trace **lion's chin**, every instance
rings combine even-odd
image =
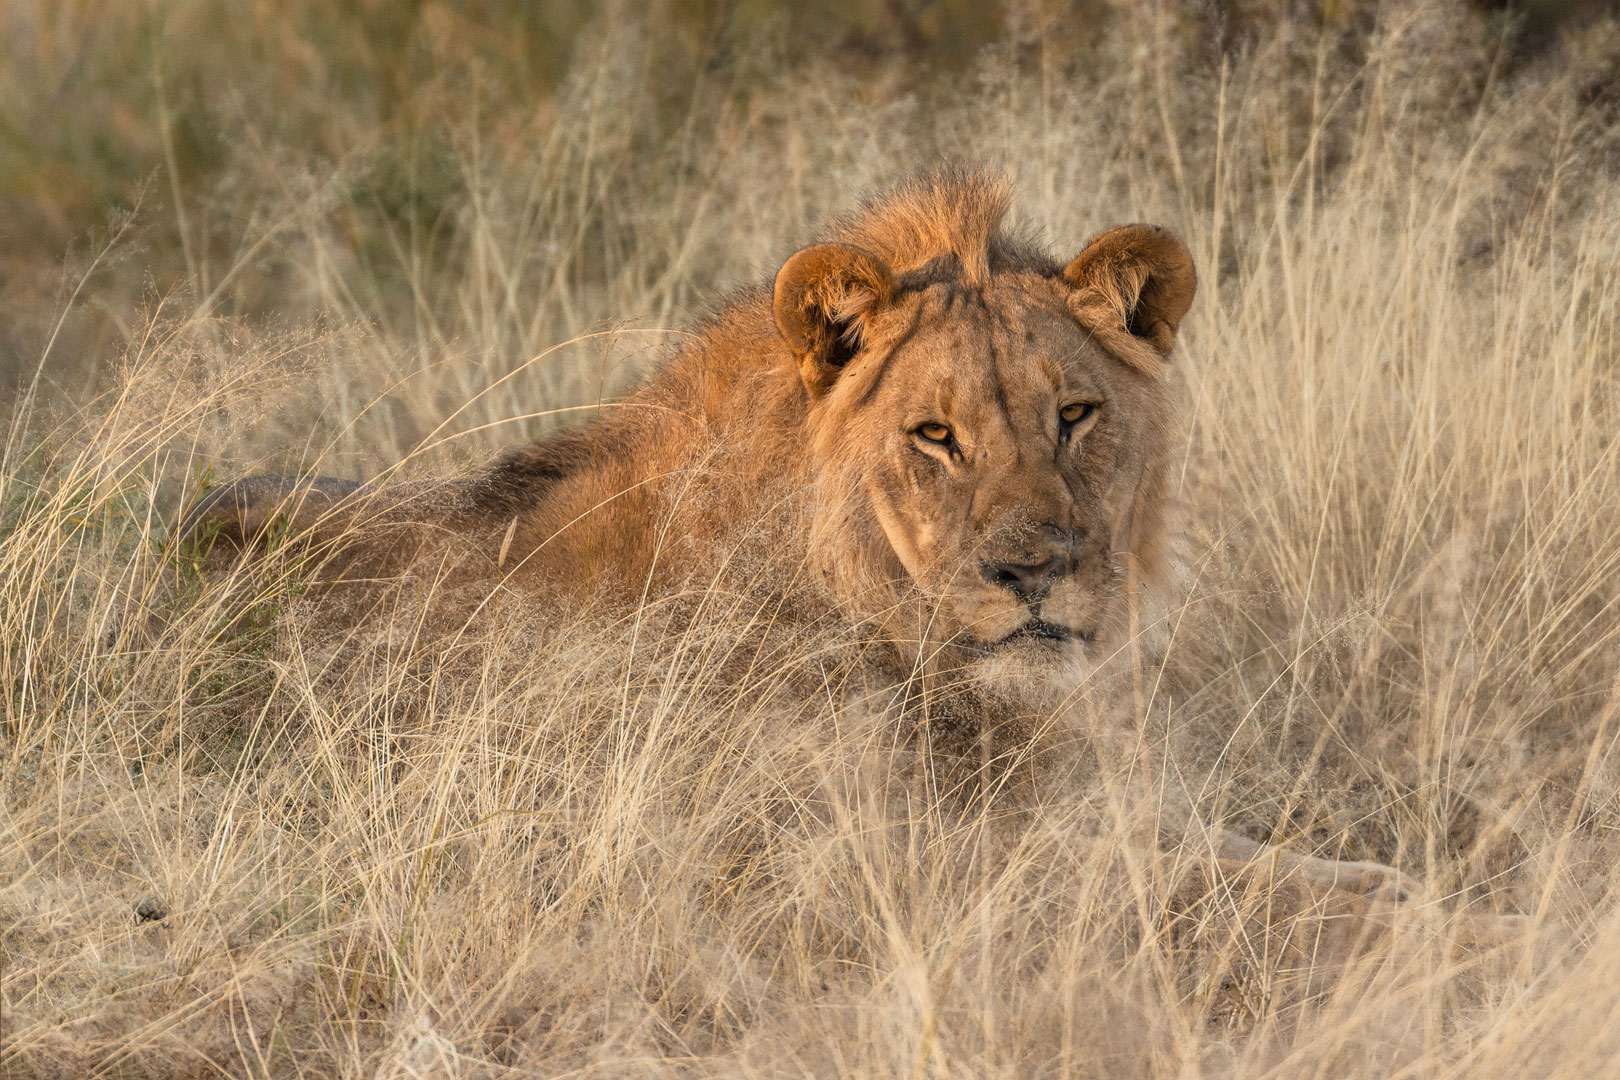
[[[1015,700],[1024,707],[1038,709],[1055,708],[1083,692],[1100,668],[1092,653],[1092,633],[1049,633],[1037,628],[1033,631],[1020,630],[980,650],[964,670],[968,678],[980,691],[998,699]]]

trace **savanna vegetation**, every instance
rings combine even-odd
[[[506,1076],[1599,1077],[1620,1059],[1620,27],[1595,4],[1009,2],[530,4],[509,0],[11,0],[0,5],[0,1033],[0,1076]],[[691,318],[730,288],[765,279],[832,214],[940,159],[984,163],[1014,178],[1020,223],[1062,252],[1120,221],[1159,221],[1187,241],[1201,278],[1176,354],[1182,581],[1160,659],[1137,673],[1130,710],[1135,754],[1042,790],[948,805],[932,797],[895,718],[802,690],[840,643],[811,637],[785,649],[758,605],[699,597],[710,616],[668,631],[656,612],[549,611],[543,640],[515,625],[424,652],[397,618],[336,648],[310,625],[303,564],[284,557],[211,573],[174,527],[201,491],[251,471],[436,478],[612,407]],[[1201,853],[1154,841],[1154,785],[1188,790],[1204,818],[1322,857],[1383,860],[1426,882],[1427,892],[1378,939],[1329,961],[1252,891],[1177,903],[1172,883]],[[1525,928],[1493,948],[1460,941],[1461,918],[1519,913]]]

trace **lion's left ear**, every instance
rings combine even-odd
[[[1118,227],[1095,236],[1064,271],[1064,278],[1075,290],[1070,302],[1075,314],[1108,345],[1112,336],[1123,346],[1133,341],[1149,343],[1161,358],[1170,352],[1179,325],[1196,292],[1196,275],[1189,251],[1169,232],[1161,227],[1141,224]]]
[[[785,263],[774,280],[773,313],[779,331],[799,359],[802,378],[812,394],[818,395],[830,388],[842,370],[858,351],[867,317],[892,301],[895,285],[893,274],[880,258],[858,247],[841,244],[820,244],[800,250]]]

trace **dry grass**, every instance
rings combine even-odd
[[[1271,27],[1225,58],[1207,56],[1194,18],[1118,19],[1080,54],[1024,25],[1025,46],[990,50],[963,86],[914,85],[883,60],[698,63],[677,95],[659,73],[658,25],[593,30],[557,89],[515,106],[443,51],[417,58],[431,77],[395,81],[410,122],[374,131],[363,105],[278,82],[302,128],[279,135],[247,98],[202,187],[154,105],[152,154],[168,163],[125,230],[94,240],[57,299],[38,265],[7,287],[14,397],[0,495],[0,1076],[511,1075],[1606,1076],[1620,1052],[1620,840],[1620,440],[1620,199],[1615,112],[1593,93],[1618,55],[1614,27],[1596,23],[1540,64],[1508,65],[1494,25],[1432,7]],[[1188,408],[1183,480],[1188,578],[1162,667],[1146,673],[1130,777],[1106,772],[977,810],[933,799],[891,716],[823,688],[846,645],[835,632],[784,639],[769,610],[718,595],[695,624],[564,611],[423,657],[400,620],[340,655],[305,627],[297,566],[260,567],[217,581],[158,543],[200,481],[265,468],[418,476],[456,467],[613,399],[716,288],[766,275],[828,212],[942,154],[980,157],[1015,174],[1024,222],[1064,248],[1119,220],[1161,220],[1189,241],[1203,278],[1176,367]],[[1263,895],[1176,904],[1171,884],[1201,853],[1152,844],[1151,788],[1187,789],[1206,816],[1322,855],[1392,861],[1431,883],[1426,901],[1348,962],[1310,961],[1320,925],[1266,923]],[[144,47],[149,65],[224,63],[200,1]],[[1545,930],[1491,953],[1451,947],[1460,910],[1520,910]],[[96,13],[91,5],[38,8],[58,35],[13,36],[5,95]],[[123,55],[86,30],[88,63]],[[167,917],[136,921],[144,897]]]

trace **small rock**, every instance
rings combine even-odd
[[[163,902],[155,897],[144,897],[135,905],[134,912],[135,922],[143,923],[160,921],[167,917],[169,913]]]

